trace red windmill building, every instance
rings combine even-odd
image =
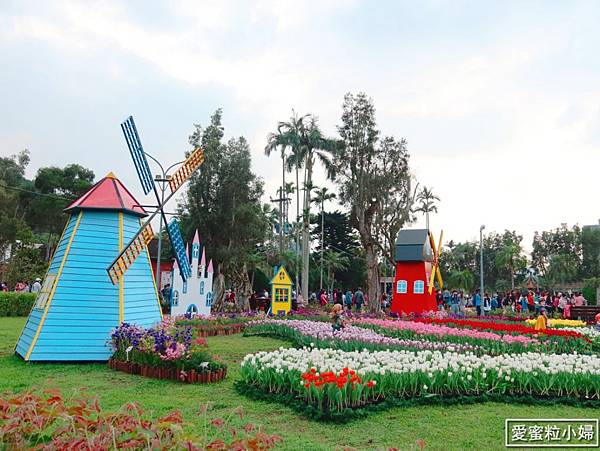
[[[437,276],[439,288],[443,289],[443,282],[439,268],[439,251],[441,247],[443,231],[440,235],[439,243],[436,249],[432,233],[425,229],[416,229],[412,230],[400,230],[396,242],[396,251],[395,255],[396,269],[393,297],[391,311],[397,314],[421,313],[426,311],[437,310],[434,281]]]

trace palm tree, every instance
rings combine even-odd
[[[473,273],[470,270],[466,269],[462,271],[453,271],[450,275],[449,279],[450,285],[454,288],[461,289],[468,292],[473,288],[475,280]]]
[[[278,126],[279,142],[291,148],[291,154],[288,160],[289,167],[304,168],[304,178],[305,188],[312,184],[312,176],[315,159],[319,159],[329,170],[331,152],[335,142],[324,137],[317,123],[317,119],[311,115],[298,116],[294,111],[292,116],[288,122],[280,122]],[[310,251],[310,208],[311,200],[309,189],[304,189],[302,224],[302,294],[304,298],[308,298],[309,259]],[[296,182],[298,187],[299,175]]]
[[[336,198],[336,194],[329,191],[327,187],[324,187],[316,190],[316,196],[312,198],[312,202],[320,205],[321,215],[321,239],[320,262],[320,289],[324,288],[323,287],[323,263],[324,241],[324,203],[335,198]]]
[[[511,290],[514,290],[515,286],[515,264],[521,253],[521,247],[515,244],[507,244],[499,250],[496,256],[496,265],[500,267],[508,268],[511,276]]]
[[[415,209],[415,212],[421,212],[425,214],[426,218],[426,227],[429,231],[429,213],[433,212],[437,213],[437,207],[434,203],[440,201],[439,197],[433,193],[432,189],[424,186],[417,196],[416,200],[420,203],[419,207]]]
[[[328,272],[328,277],[330,284],[329,291],[332,291],[335,280],[335,272],[340,270],[344,270],[348,268],[350,262],[349,257],[340,252],[329,250],[324,254],[324,262],[327,268]]]
[[[289,145],[288,137],[282,133],[280,122],[276,133],[269,133],[267,140],[267,144],[265,147],[265,155],[270,156],[271,152],[278,148],[280,149],[282,161],[282,184],[278,190],[279,196],[279,233],[280,247],[279,251],[280,255],[280,259],[282,258],[281,254],[283,254],[284,220],[284,189],[286,186],[285,178],[286,168],[286,150]]]

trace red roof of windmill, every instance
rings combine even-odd
[[[124,211],[141,216],[147,216],[146,211],[139,204],[133,196],[116,176],[111,172],[98,182],[84,194],[65,209],[66,212],[77,209],[100,209]]]

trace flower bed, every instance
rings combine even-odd
[[[245,331],[245,335],[269,335],[290,340],[299,346],[314,346],[322,348],[332,348],[343,349],[348,351],[366,349],[374,350],[391,349],[447,350],[462,351],[475,350],[477,347],[467,344],[459,344],[444,342],[435,342],[420,340],[413,340],[388,337],[372,330],[349,325],[338,331],[333,331],[331,324],[326,322],[302,320],[266,320],[249,323]]]
[[[384,401],[415,399],[431,400],[474,396],[479,400],[499,399],[505,401],[511,397],[525,397],[529,400],[546,399],[558,401],[575,400],[600,407],[600,357],[592,355],[523,353],[493,356],[434,351],[374,351],[347,352],[333,349],[280,349],[273,352],[261,352],[245,356],[241,366],[241,389],[261,391],[268,395],[286,395],[288,400],[300,399],[322,415],[350,414],[352,409]]]
[[[538,347],[539,341],[533,338],[525,336],[514,336],[510,334],[498,334],[490,332],[467,329],[403,320],[385,320],[364,318],[352,322],[363,327],[368,327],[384,335],[406,339],[418,339],[430,341],[447,341],[460,344],[470,344],[478,347],[487,352],[498,354],[508,352],[523,352]],[[550,351],[549,346],[542,346],[546,352]]]
[[[482,320],[452,319],[450,318],[444,319],[415,319],[414,321],[430,324],[443,324],[460,327],[468,327],[473,329],[488,330],[504,333],[516,333],[528,335],[542,335],[580,339],[589,341],[586,337],[579,333],[571,330],[553,329],[542,330],[538,331],[531,327],[520,324],[509,324],[493,322]]]
[[[580,327],[584,327],[588,324],[584,321],[577,320],[561,319],[554,319],[550,318],[548,321],[549,327],[557,327],[561,328],[566,327],[573,328]],[[524,321],[529,325],[534,325],[536,321],[535,319],[528,319]]]
[[[115,329],[111,335],[111,344],[115,353],[109,361],[110,368],[132,374],[137,374],[147,377],[174,380],[191,383],[199,383],[216,382],[225,378],[227,373],[225,365],[214,360],[207,350],[206,340],[199,338],[192,341],[192,329],[188,327],[182,327],[176,326],[174,320],[166,320],[155,327],[147,329],[125,323]]]

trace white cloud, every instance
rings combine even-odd
[[[238,117],[249,118],[247,135],[254,151],[256,172],[265,178],[267,194],[273,195],[279,181],[279,159],[262,155],[266,136],[279,120],[288,118],[292,110],[317,113],[326,132],[334,134],[343,94],[348,90],[362,89],[374,97],[383,133],[407,137],[418,180],[434,189],[441,196],[440,213],[432,218],[433,227],[445,227],[447,239],[460,240],[475,237],[480,223],[485,222],[489,229],[517,229],[529,238],[534,230],[557,226],[562,222],[595,222],[598,215],[590,202],[597,191],[595,184],[600,127],[599,114],[600,89],[596,85],[597,71],[588,75],[580,68],[582,89],[566,78],[557,81],[562,89],[551,89],[543,69],[555,56],[573,51],[571,37],[578,32],[577,19],[588,12],[579,9],[565,21],[559,13],[536,27],[512,28],[509,20],[496,35],[485,36],[487,42],[451,57],[414,38],[383,57],[377,53],[397,43],[382,40],[368,52],[356,47],[351,28],[342,37],[338,28],[324,26],[338,15],[362,8],[356,1],[303,2],[268,0],[253,2],[214,1],[198,2],[190,0],[173,3],[172,10],[181,27],[149,28],[128,15],[128,11],[115,2],[54,2],[46,9],[26,8],[25,12],[0,17],[0,40],[39,41],[70,54],[116,53],[145,62],[148,67],[190,90],[210,89],[213,84],[231,93]],[[126,57],[115,61],[98,61],[98,68],[115,79],[141,76],[128,72]],[[458,136],[449,137],[442,130],[444,123],[456,124]],[[406,61],[412,49],[426,53],[419,61]],[[20,141],[8,132],[0,129],[4,141]],[[485,116],[489,118],[485,131],[475,119]],[[229,135],[239,135],[235,124],[226,124]],[[357,55],[355,60],[339,55]],[[322,180],[320,169],[315,175]]]

